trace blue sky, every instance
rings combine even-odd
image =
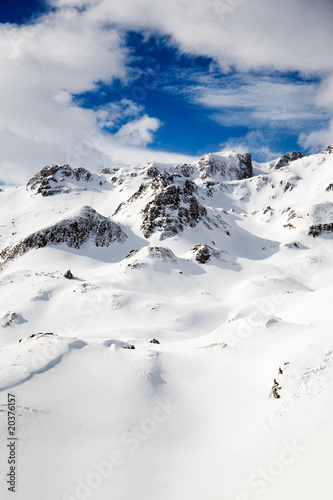
[[[36,0],[2,0],[0,7],[0,40],[8,53],[0,72],[14,78],[15,84],[5,81],[7,119],[2,125],[6,156],[0,164],[0,175],[14,178],[19,171],[32,172],[33,165],[64,162],[68,159],[94,169],[113,163],[154,160],[171,161],[190,159],[211,151],[230,149],[250,152],[257,161],[267,161],[284,152],[297,149],[307,153],[317,150],[330,138],[332,123],[332,63],[327,63],[328,47],[332,39],[330,25],[322,19],[324,8],[329,15],[330,2],[323,0],[317,20],[308,0],[294,0],[292,17],[289,1],[282,0],[272,25],[273,3],[262,0],[191,0],[170,0],[167,9],[149,0]],[[281,12],[284,8],[290,19],[281,27]],[[33,160],[24,167],[22,162],[30,153]],[[322,51],[318,53],[318,34],[322,39]],[[251,25],[251,13],[256,6],[257,12]],[[290,25],[294,35],[290,39]]]

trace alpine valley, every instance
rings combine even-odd
[[[308,156],[295,151],[263,165],[254,161],[249,154],[229,152],[207,154],[191,164],[150,163],[137,166],[121,166],[92,173],[82,167],[48,165],[22,186],[1,186],[0,239],[0,444],[0,498],[20,500],[290,500],[330,500],[333,456],[333,239],[333,147],[324,151]],[[7,434],[8,395],[15,400],[15,436]],[[8,461],[15,447],[13,469]],[[9,490],[15,474],[15,492]]]

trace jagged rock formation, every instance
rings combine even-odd
[[[208,154],[199,159],[198,164],[198,169],[200,173],[200,178],[204,180],[208,177],[214,177],[218,175],[222,177],[224,181],[240,180],[252,177],[253,174],[251,154],[239,154],[232,152],[228,154],[219,153],[221,154]]]
[[[141,210],[142,218],[141,230],[146,238],[148,238],[157,231],[160,232],[160,240],[177,235],[187,227],[194,227],[201,221],[210,229],[218,227],[227,228],[227,224],[218,216],[209,216],[207,210],[194,195],[198,193],[198,187],[194,182],[180,173],[172,174],[166,172],[158,174],[155,170],[154,175],[157,174],[151,181],[142,184],[136,193],[125,203],[120,204],[114,215],[116,215],[139,200],[149,199],[148,203],[145,204]],[[186,170],[186,175],[190,172]]]
[[[276,169],[286,166],[291,162],[304,157],[304,156],[301,152],[297,151],[292,151],[294,152],[288,152],[284,154],[279,158],[278,159],[271,162],[270,161],[270,166],[274,167]]]
[[[49,196],[65,192],[67,193],[73,190],[64,184],[66,180],[73,180],[77,182],[82,181],[86,183],[91,182],[94,176],[87,170],[81,167],[77,168],[72,168],[66,164],[62,166],[52,165],[45,167],[27,182],[26,189],[33,191],[37,194],[41,194],[43,196]],[[76,190],[85,190],[86,188],[81,186],[76,188]]]
[[[158,192],[152,201],[147,204],[142,211],[143,217],[141,228],[145,237],[148,238],[156,231],[161,231],[160,240],[164,239],[182,232],[187,227],[195,227],[199,221],[207,217],[207,210],[199,203],[194,194],[198,189],[193,182],[187,179],[182,186],[175,184],[173,176],[167,177],[162,173],[153,180],[154,186]]]
[[[70,213],[57,223],[42,229],[32,234],[12,245],[4,249],[0,254],[3,264],[15,258],[24,254],[30,250],[36,248],[41,248],[50,245],[66,244],[67,246],[78,249],[90,240],[97,246],[105,247],[117,241],[123,243],[127,236],[120,225],[103,216],[90,207],[86,206],[80,209]]]

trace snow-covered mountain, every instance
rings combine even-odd
[[[215,500],[294,499],[329,498],[333,404],[332,386],[333,356],[331,305],[333,286],[333,148],[327,150],[307,157],[298,152],[288,153],[271,162],[259,164],[246,155],[233,152],[208,154],[191,164],[150,163],[137,166],[119,166],[93,174],[84,169],[52,165],[45,167],[22,187],[4,187],[0,193],[0,361],[1,412],[7,418],[7,392],[15,395],[17,403],[17,500],[115,499],[120,500],[178,500],[186,498]],[[0,454],[1,470],[8,474],[7,421],[2,418]],[[1,499],[12,498],[4,480],[0,484]]]

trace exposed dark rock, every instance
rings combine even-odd
[[[160,172],[155,166],[151,165],[149,165],[146,171],[146,175],[150,178],[154,178],[158,176],[160,173]]]
[[[224,258],[227,253],[227,252],[213,248],[207,245],[203,244],[196,244],[190,251],[194,253],[195,259],[196,261],[202,264],[204,264],[210,260],[213,257],[219,261],[223,261],[226,262]]]
[[[148,238],[156,231],[161,231],[160,240],[177,234],[181,232],[187,227],[195,227],[207,214],[207,210],[198,201],[195,196],[192,195],[196,188],[192,182],[187,180],[183,188],[174,184],[168,185],[159,192],[152,201],[148,203],[142,211],[143,215],[143,220],[141,228],[145,237]]]
[[[195,170],[193,166],[188,164],[182,164],[178,166],[177,165],[176,170],[177,172],[181,173],[184,177],[189,178],[194,174]]]
[[[160,232],[160,239],[162,240],[178,234],[186,229],[186,227],[194,227],[201,221],[210,229],[223,226],[224,230],[228,225],[221,219],[220,214],[209,218],[206,208],[200,204],[196,196],[198,193],[198,188],[194,182],[188,178],[177,172],[173,174],[164,172],[159,174],[150,181],[146,183],[141,184],[138,190],[124,203],[120,204],[114,214],[115,215],[128,209],[133,203],[142,200],[146,203],[141,211],[142,217],[141,229],[145,237],[148,238],[155,232]],[[150,201],[146,202],[145,197]]]
[[[66,180],[82,181],[87,183],[92,181],[93,177],[89,171],[81,167],[73,168],[66,164],[62,166],[54,165],[47,166],[45,167],[27,182],[26,188],[44,196],[48,196],[70,191],[73,190],[64,184]],[[81,187],[80,190],[84,190],[87,188]]]
[[[313,236],[314,237],[318,236],[323,233],[329,233],[333,232],[333,223],[327,223],[325,224],[319,224],[310,226],[308,234]]]
[[[160,344],[159,340],[158,340],[154,338],[155,339],[153,339],[149,342],[155,344]]]
[[[295,175],[290,178],[287,181],[283,180],[280,181],[280,185],[284,192],[288,191],[292,191],[297,185],[299,180],[301,180],[301,178],[299,176]]]
[[[333,146],[331,145],[329,145],[326,149],[326,150],[321,152],[321,154],[333,154]]]
[[[48,336],[52,336],[55,335],[51,332],[40,332],[38,333],[32,334],[32,335],[28,337],[28,339],[37,338],[39,338]]]
[[[68,279],[73,279],[73,275],[71,271],[69,270],[68,269],[64,275],[65,278]]]
[[[332,191],[333,189],[333,183],[331,183],[327,186],[326,191]]]
[[[115,242],[124,242],[127,236],[120,225],[103,216],[90,207],[86,206],[78,210],[71,213],[55,224],[40,230],[4,249],[0,254],[1,258],[5,263],[15,258],[24,254],[30,250],[36,248],[41,248],[51,245],[65,244],[70,247],[78,249],[83,245],[89,241],[93,242],[96,246],[106,247]]]
[[[104,168],[103,168],[99,171],[99,175],[107,175],[114,174],[114,170],[107,167]]]
[[[200,173],[200,178],[205,179],[208,177],[213,177],[216,175],[220,175],[225,181],[240,180],[252,177],[253,175],[251,154],[241,154],[235,153],[227,155],[219,154],[208,154],[199,159],[198,164],[198,169]]]
[[[278,382],[277,382],[275,378],[274,381],[274,385],[272,387],[272,393],[274,397],[274,398],[279,399],[281,397],[279,393],[278,394],[278,390],[281,390],[281,387],[280,387]]]
[[[137,249],[135,250],[131,250],[126,257],[126,259],[128,259],[132,257],[137,254],[140,250],[141,249]]]
[[[279,158],[278,159],[271,162],[270,161],[270,166],[274,166],[276,170],[277,169],[286,166],[291,162],[301,158],[305,156],[300,152],[298,151],[294,151],[292,152],[288,152],[284,154]]]
[[[299,249],[300,247],[300,246],[297,242],[293,242],[291,243],[285,244],[285,247],[288,248],[295,249],[295,248]]]

